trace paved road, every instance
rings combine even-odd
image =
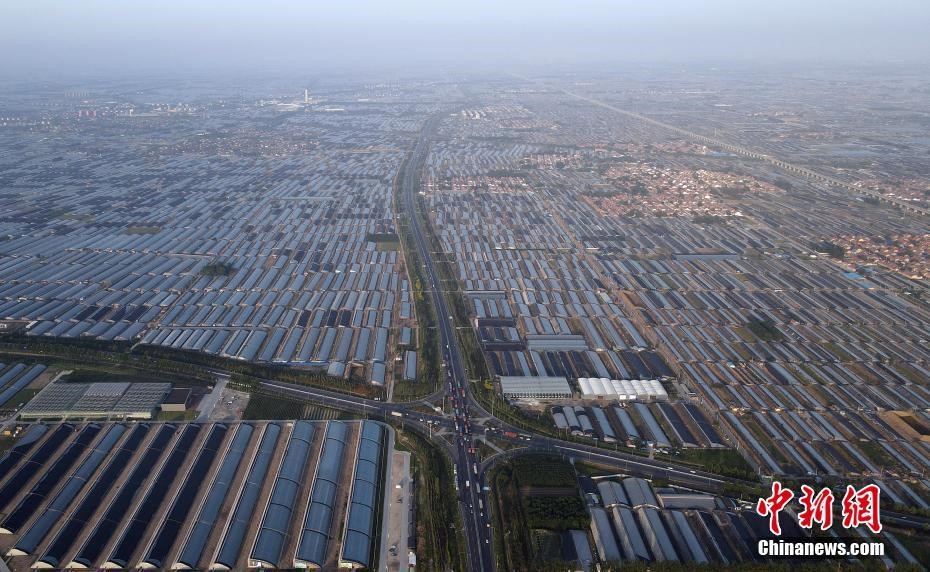
[[[507,455],[530,452],[549,453],[608,464],[627,474],[649,478],[667,479],[671,483],[711,492],[718,491],[727,483],[746,483],[742,481],[694,469],[677,463],[652,459],[618,450],[591,446],[538,435],[532,435],[519,428],[511,426],[499,420],[494,421],[500,428],[488,429],[485,433],[488,437],[523,445],[523,448],[506,451]],[[443,428],[454,432],[457,419],[445,416],[415,411],[411,403],[396,403],[374,402],[365,398],[349,396],[331,391],[277,381],[266,380],[261,383],[262,388],[327,406],[366,414],[373,418],[391,420],[403,420],[405,426],[428,436],[431,424],[434,432]],[[506,437],[504,431],[516,433],[517,437]],[[484,462],[478,465],[479,475],[483,474],[482,465],[488,465]],[[473,438],[470,429],[469,440]]]
[[[210,394],[203,397],[199,406],[200,413],[195,421],[204,422],[208,420],[217,402],[221,397],[226,386],[230,379],[229,375],[217,375],[215,379],[214,387]]]
[[[454,333],[454,325],[430,250],[429,234],[417,213],[416,198],[430,138],[442,117],[438,114],[427,121],[405,165],[399,181],[404,210],[407,214],[416,247],[426,279],[425,290],[430,294],[436,314],[444,372],[445,394],[452,400],[453,418],[415,412],[406,404],[375,402],[362,398],[265,379],[261,387],[316,401],[324,405],[361,412],[373,416],[404,418],[411,428],[426,434],[434,428],[452,429],[454,435],[453,456],[457,491],[464,528],[469,571],[493,572],[495,563],[491,548],[491,527],[487,494],[483,489],[485,476],[483,467],[477,456],[472,434],[472,411],[479,417],[494,419],[498,427],[492,436],[506,440],[505,432],[519,434],[515,439],[532,451],[547,452],[612,464],[628,474],[652,478],[662,478],[676,484],[715,491],[729,480],[672,463],[647,459],[626,453],[601,449],[531,434],[497,419],[484,409],[471,392],[460,351]]]
[[[468,391],[468,384],[463,363],[454,334],[454,325],[441,288],[441,283],[429,249],[430,242],[422,220],[417,214],[416,201],[420,179],[427,156],[429,139],[442,119],[442,115],[435,115],[427,121],[405,166],[400,181],[402,198],[415,243],[427,282],[424,286],[432,297],[440,338],[441,355],[445,364],[445,385],[453,405],[454,417],[453,426],[456,434],[455,475],[465,530],[466,547],[469,569],[476,571],[494,571],[494,563],[491,552],[489,519],[485,507],[486,499],[482,497],[478,467],[479,460],[472,442],[470,411],[465,399]]]
[[[430,250],[430,242],[421,217],[417,215],[416,200],[421,175],[428,151],[428,141],[442,117],[438,114],[427,121],[406,164],[400,180],[404,209],[408,216],[416,247],[426,275],[428,289],[436,312],[442,355],[445,366],[445,385],[453,405],[455,430],[457,442],[456,477],[466,535],[469,570],[494,571],[494,561],[491,551],[491,532],[487,496],[482,487],[484,476],[472,442],[471,411],[479,416],[493,419],[472,394],[454,332],[453,318],[448,308]],[[719,490],[726,481],[713,475],[673,464],[595,448],[524,433],[518,433],[527,446],[533,449],[604,462],[614,462],[628,473],[653,478],[660,478],[690,486]],[[497,419],[502,431],[517,433],[519,429]]]
[[[383,544],[380,566],[382,572],[398,572],[407,570],[408,554],[408,533],[410,504],[414,502],[410,495],[410,452],[394,451],[390,466],[391,474],[390,488],[386,493],[389,506],[389,525],[383,529],[386,540]],[[390,547],[396,547],[392,554],[388,554]]]
[[[564,456],[579,460],[610,465],[616,467],[619,473],[651,479],[663,479],[671,484],[703,491],[719,493],[730,480],[700,471],[683,468],[679,466],[632,455],[570,444],[544,438],[534,438],[524,447],[507,450],[484,459],[479,471],[483,472],[499,462],[509,458],[530,453],[537,453]]]

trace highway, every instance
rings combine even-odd
[[[403,211],[407,214],[416,248],[426,279],[423,289],[431,296],[436,315],[443,368],[443,387],[433,397],[443,394],[451,399],[452,415],[424,413],[413,408],[429,400],[407,403],[388,403],[302,385],[266,379],[260,382],[260,388],[335,408],[352,411],[371,417],[403,422],[408,428],[430,438],[440,431],[444,438],[439,441],[452,455],[469,571],[490,571],[495,570],[488,494],[484,487],[486,470],[499,461],[518,454],[545,453],[610,465],[625,474],[652,479],[662,479],[672,484],[712,492],[720,492],[727,483],[746,483],[740,480],[724,477],[667,461],[651,459],[618,450],[611,450],[529,433],[490,414],[477,400],[471,390],[455,334],[453,321],[430,250],[429,231],[417,213],[416,198],[431,136],[442,117],[438,114],[427,121],[398,178]],[[498,454],[483,461],[478,458],[475,437],[479,436],[518,443],[521,447]],[[473,414],[492,422],[493,426],[483,427],[473,422]]]
[[[403,420],[406,426],[426,436],[442,430],[452,441],[452,446],[446,445],[454,461],[455,484],[462,517],[469,571],[491,571],[495,570],[488,494],[484,489],[486,469],[499,460],[518,454],[530,452],[547,453],[607,464],[628,475],[664,479],[673,484],[718,493],[726,483],[741,481],[708,473],[666,461],[650,459],[617,450],[612,450],[531,434],[491,415],[477,400],[471,390],[455,335],[453,321],[430,250],[429,232],[417,213],[416,198],[420,185],[420,178],[429,148],[429,139],[442,117],[438,114],[427,121],[398,178],[403,204],[426,279],[423,289],[430,294],[436,314],[443,368],[443,388],[439,391],[451,399],[453,416],[423,413],[412,408],[424,402],[388,403],[300,385],[264,379],[260,384],[263,389],[386,420]],[[474,439],[476,435],[519,443],[522,447],[494,456],[483,462],[478,458]],[[495,427],[482,427],[473,423],[472,413],[492,421]]]
[[[724,484],[746,482],[690,468],[676,463],[653,459],[625,452],[620,447],[616,450],[560,440],[545,436],[519,433],[520,429],[495,419],[494,424],[502,427],[480,429],[478,425],[470,425],[469,436],[472,441],[476,435],[482,434],[486,437],[521,444],[521,448],[507,451],[507,455],[498,455],[494,458],[530,452],[547,453],[607,464],[615,467],[621,472],[635,476],[664,479],[673,484],[711,492],[720,490]],[[398,421],[402,419],[406,427],[412,427],[427,435],[431,425],[434,432],[445,430],[453,432],[457,421],[446,416],[415,411],[412,406],[417,403],[398,403],[376,402],[335,392],[284,382],[265,380],[260,384],[263,389],[280,393],[326,406],[360,413],[375,418]],[[489,464],[490,458],[482,461],[478,467],[479,477]],[[516,437],[508,437],[504,432],[517,433]]]
[[[616,450],[560,440],[544,436],[517,432],[522,430],[495,419],[495,425],[501,425],[502,429],[490,428],[480,429],[478,425],[471,425],[470,434],[472,438],[480,434],[490,438],[522,444],[521,452],[533,451],[568,456],[611,464],[632,475],[668,479],[676,484],[709,490],[719,489],[722,484],[742,482],[737,480],[698,470],[692,470],[680,464],[657,460],[624,452],[620,447]],[[261,382],[261,388],[329,407],[366,414],[371,417],[388,419],[392,416],[410,426],[432,424],[435,432],[441,429],[454,430],[456,420],[443,415],[426,413],[414,410],[412,406],[417,403],[398,403],[376,402],[363,398],[286,382],[268,380]],[[507,437],[504,432],[518,433],[516,437]]]
[[[486,431],[487,437],[523,444],[521,448],[510,449],[482,460],[478,467],[479,476],[483,479],[484,472],[497,463],[512,457],[529,453],[560,455],[612,466],[620,473],[651,479],[663,479],[674,485],[710,492],[721,492],[723,486],[729,483],[747,483],[739,480],[688,468],[674,463],[651,459],[605,448],[599,448],[542,436],[523,433],[529,440],[524,437],[508,438],[498,429]],[[311,387],[269,380],[260,383],[263,389],[288,395],[292,397],[335,408],[352,411],[387,420],[403,419],[404,426],[427,437],[442,429],[451,431],[454,426],[454,421],[443,415],[428,414],[411,409],[415,403],[384,403]],[[915,527],[925,530],[930,529],[930,518],[899,513],[883,508],[882,515],[883,521],[906,527]],[[489,501],[482,495],[485,505]]]
[[[454,331],[453,318],[448,308],[439,277],[430,250],[429,230],[424,228],[424,220],[417,214],[416,201],[421,176],[429,148],[429,139],[442,117],[437,114],[427,121],[404,167],[400,180],[403,209],[407,214],[417,251],[425,272],[427,284],[423,286],[431,295],[437,319],[442,357],[446,367],[444,372],[446,389],[453,406],[456,450],[455,461],[456,482],[465,529],[469,569],[477,571],[494,570],[494,561],[491,549],[491,528],[487,491],[483,489],[484,474],[474,446],[471,411],[475,411],[482,417],[494,419],[503,438],[505,432],[516,433],[528,449],[544,451],[602,462],[613,462],[631,474],[665,479],[688,486],[699,486],[718,491],[725,481],[713,475],[624,453],[604,451],[596,448],[523,433],[517,428],[497,419],[484,409],[472,393]]]
[[[452,321],[430,251],[426,231],[422,228],[423,222],[417,214],[416,201],[420,178],[429,148],[428,141],[442,117],[438,114],[427,121],[405,165],[400,182],[404,207],[427,281],[424,287],[431,293],[440,339],[441,354],[445,365],[445,385],[453,405],[456,450],[455,461],[456,486],[459,493],[460,508],[465,526],[466,550],[470,571],[494,571],[494,562],[491,551],[491,531],[486,497],[483,493],[478,469],[479,461],[472,441],[470,412],[466,399],[469,389],[465,371],[455,336]]]

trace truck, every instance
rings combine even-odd
[[[509,431],[505,431],[504,433],[503,431],[503,436],[510,439],[517,439],[519,435],[515,432]]]
[[[402,412],[396,411],[392,411],[390,414],[393,416],[398,417],[402,417],[404,416]]]

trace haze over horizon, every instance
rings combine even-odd
[[[225,1],[6,0],[0,23],[0,570],[284,570],[505,572],[636,569],[746,571],[923,570],[930,561],[930,31],[930,0],[485,0]]]
[[[173,1],[152,5],[103,0],[91,3],[48,1],[11,3],[6,10],[4,32],[0,38],[0,65],[8,76],[24,75],[49,77],[89,74],[205,71],[245,71],[380,68],[397,71],[423,66],[477,67],[645,63],[890,63],[927,64],[930,51],[930,3],[911,0],[884,2],[844,2],[837,0],[807,3],[796,0],[774,3],[717,0],[697,3],[679,0],[653,5],[630,1],[534,2],[522,0],[500,4],[484,0],[459,6],[423,1],[390,3],[367,0],[347,4],[274,1],[261,3],[206,1],[189,4]]]

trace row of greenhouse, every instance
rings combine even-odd
[[[13,565],[41,568],[98,567],[229,570],[258,566],[278,568],[369,568],[376,562],[386,475],[384,467],[391,448],[387,427],[376,422],[297,422],[188,424],[111,423],[31,425],[0,462],[0,500],[4,515],[0,523],[0,538]]]

